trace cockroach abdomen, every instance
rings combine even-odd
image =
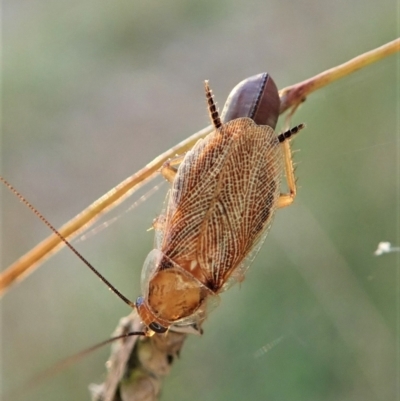
[[[280,101],[278,90],[274,82],[268,73],[260,73],[260,74],[247,78],[234,87],[228,97],[221,115],[221,120],[225,123],[232,120],[243,117],[251,118],[257,125],[267,125],[275,129],[279,115]]]

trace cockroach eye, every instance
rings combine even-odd
[[[156,333],[161,334],[166,332],[167,330],[168,329],[155,322],[151,322],[148,327],[153,331]]]

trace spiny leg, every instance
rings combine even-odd
[[[290,146],[290,139],[302,129],[305,128],[305,124],[301,124],[279,135],[278,134],[278,139],[281,144],[283,151],[284,155],[285,167],[284,165],[287,184],[290,193],[280,195],[277,206],[278,208],[282,208],[288,206],[292,204],[295,198],[297,190],[296,187],[296,182],[293,165],[292,154]]]
[[[213,99],[213,95],[208,83],[207,79],[205,82],[205,89],[209,112],[212,123],[216,129],[220,128],[222,125],[216,105]]]

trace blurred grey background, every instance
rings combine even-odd
[[[3,2],[3,38],[2,173],[56,226],[60,226],[101,195],[175,143],[209,124],[202,82],[208,78],[221,108],[231,88],[244,78],[268,70],[280,89],[312,76],[400,36],[396,21],[397,1],[207,1],[89,1],[12,0]],[[295,141],[299,194],[293,207],[278,212],[272,230],[244,282],[223,295],[221,305],[209,316],[203,338],[191,337],[165,383],[162,400],[192,400],[356,401],[395,400],[396,390],[396,301],[399,254],[372,256],[378,242],[385,240],[399,245],[399,141],[398,56],[392,56],[313,94],[296,113],[291,123],[306,122],[307,128]],[[2,299],[2,389],[14,389],[57,361],[110,336],[120,317],[129,314],[127,307],[105,288],[71,252],[64,249]],[[124,294],[133,299],[140,294],[139,278],[142,264],[153,243],[153,233],[146,231],[162,208],[167,186],[129,213],[123,213],[140,195],[131,197],[115,214],[119,222],[76,246]],[[48,229],[6,190],[2,188],[2,268],[8,265],[48,235]],[[88,383],[102,381],[109,349],[105,348],[45,383],[25,398],[31,400],[89,400]]]

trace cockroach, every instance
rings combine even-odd
[[[290,138],[305,126],[300,125],[280,135],[275,134],[274,129],[278,113],[272,114],[260,106],[261,102],[272,103],[261,91],[270,77],[266,74],[261,74],[239,84],[231,93],[221,119],[217,110],[207,80],[204,86],[214,132],[201,140],[184,156],[166,163],[161,172],[172,184],[166,211],[156,226],[158,239],[156,248],[150,252],[143,267],[141,280],[143,295],[136,300],[136,307],[143,322],[150,332],[162,333],[172,326],[190,326],[199,327],[209,311],[218,303],[218,295],[235,283],[243,280],[245,273],[268,233],[276,209],[290,205],[295,198],[296,188],[289,143]],[[289,193],[283,195],[280,191],[282,173],[285,167]],[[274,126],[258,124],[265,121]],[[254,84],[259,91],[254,94]],[[271,91],[265,92],[271,96]]]
[[[161,171],[165,178],[172,184],[165,214],[160,216],[156,224],[156,248],[151,251],[144,264],[141,279],[143,295],[133,303],[114,287],[64,239],[65,243],[77,254],[98,277],[126,303],[137,310],[146,328],[146,334],[164,333],[172,326],[186,326],[199,327],[209,311],[218,303],[218,295],[237,281],[242,281],[245,273],[268,233],[276,209],[290,205],[296,196],[296,188],[289,141],[304,125],[299,125],[279,135],[274,132],[279,112],[279,96],[275,84],[267,73],[263,73],[247,79],[238,84],[231,93],[220,118],[207,80],[205,84],[206,99],[214,131],[205,138],[201,140],[185,155],[165,163]],[[280,189],[283,169],[285,169],[289,193],[281,194]],[[40,216],[52,230],[61,236],[44,218]],[[39,215],[29,202],[25,201]],[[1,180],[12,189],[11,185]]]
[[[210,310],[219,303],[219,294],[243,279],[246,271],[267,236],[276,209],[290,205],[297,194],[289,141],[304,125],[299,125],[279,135],[274,132],[279,113],[279,95],[275,84],[267,72],[244,80],[233,89],[220,116],[214,102],[212,93],[207,80],[205,86],[208,108],[214,130],[184,155],[165,163],[161,171],[165,178],[172,184],[165,211],[154,224],[156,232],[156,247],[147,256],[142,272],[141,281],[143,294],[133,303],[113,286],[63,238],[65,242],[104,283],[126,303],[137,310],[145,329],[134,334],[150,336],[166,332],[170,328],[185,332],[200,331],[202,323]],[[56,229],[5,180],[0,179],[15,193],[60,237]],[[289,192],[282,194],[280,190],[283,171],[285,171]]]

